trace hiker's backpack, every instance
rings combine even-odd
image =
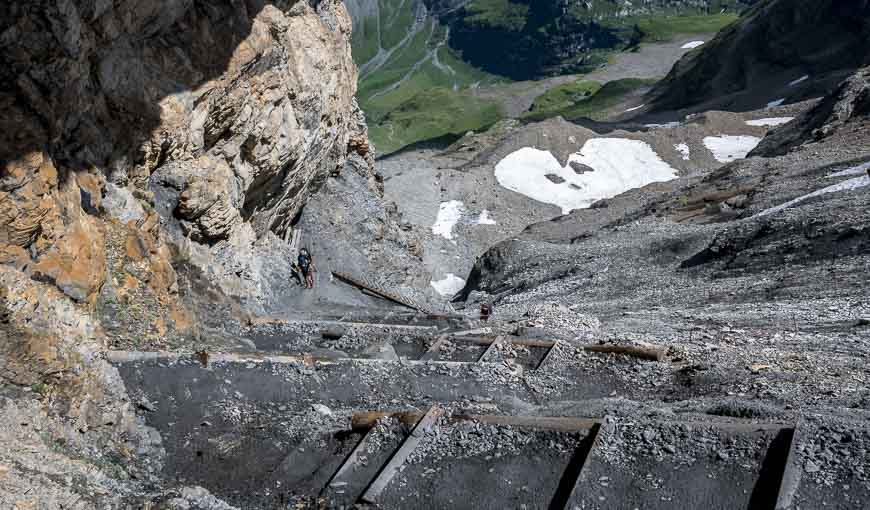
[[[310,255],[301,252],[298,256],[298,264],[303,272],[307,272],[310,266],[311,259]]]

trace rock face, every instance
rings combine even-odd
[[[6,479],[16,506],[112,508],[139,506],[137,498],[151,490],[130,479],[152,484],[161,467],[160,438],[136,419],[135,405],[114,370],[101,357],[110,348],[158,349],[236,333],[241,318],[278,308],[290,278],[287,244],[295,217],[328,176],[341,171],[350,152],[364,166],[373,163],[355,99],[357,73],[350,51],[351,20],[340,0],[35,0],[0,4],[0,258],[0,416],[4,416],[0,444],[27,443],[34,448],[0,452],[0,467],[18,465]],[[55,475],[62,472],[76,479],[76,488]],[[190,501],[205,500],[203,494],[182,495]],[[51,407],[39,402],[50,391]],[[120,458],[126,467],[113,472]]]
[[[291,223],[306,201],[330,173],[340,170],[349,151],[368,154],[367,140],[354,123],[356,74],[349,47],[351,23],[343,4],[336,0],[283,2],[170,0],[124,3],[91,0],[41,1],[0,5],[0,103],[5,114],[0,119],[0,260],[38,281],[52,284],[76,301],[94,304],[108,277],[117,289],[146,280],[163,302],[176,292],[175,266],[179,254],[194,253],[184,260],[198,267],[222,292],[241,298],[250,290],[225,264],[234,256],[215,257],[216,253],[238,252],[249,258],[253,246],[269,235],[279,242],[290,234]],[[137,239],[150,239],[131,251],[165,269],[159,278],[123,268],[118,275],[107,269],[107,247],[113,232],[125,239],[124,229]]]
[[[826,97],[815,106],[790,123],[770,133],[750,155],[771,157],[784,154],[790,149],[804,143],[821,140],[830,136],[841,127],[852,119],[870,114],[870,67],[865,67],[843,83],[835,93]]]

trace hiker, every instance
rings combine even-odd
[[[317,270],[312,257],[307,248],[302,248],[299,252],[297,263],[299,270],[304,281],[304,288],[313,289],[314,285],[314,274]]]
[[[480,308],[480,320],[483,322],[487,322],[491,314],[492,310],[492,305],[489,303],[481,303]]]

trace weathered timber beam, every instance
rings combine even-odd
[[[379,496],[402,467],[415,448],[422,441],[426,434],[442,415],[441,409],[433,405],[424,416],[419,420],[409,436],[405,438],[404,442],[361,496],[362,501],[375,504]]]

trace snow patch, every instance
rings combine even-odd
[[[672,129],[680,126],[681,124],[680,122],[676,121],[672,122],[671,122],[659,124],[645,124],[645,127],[652,128],[663,128]]]
[[[870,175],[863,176],[849,179],[834,185],[823,188],[771,208],[765,210],[757,214],[756,217],[766,216],[777,213],[812,198],[829,193],[852,190],[867,186],[870,186]]]
[[[453,296],[461,290],[465,285],[466,281],[452,273],[448,273],[444,279],[440,280],[432,280],[430,284],[440,296]]]
[[[827,176],[829,178],[863,174],[870,171],[870,162],[858,166],[844,170],[833,173]]]
[[[767,107],[769,108],[781,106],[786,100],[786,98],[781,98],[767,103]]]
[[[746,121],[746,124],[750,126],[777,126],[785,124],[789,122],[795,118],[793,117],[776,117],[772,118],[766,118]]]
[[[713,137],[705,137],[702,142],[712,154],[716,160],[723,163],[727,163],[744,158],[760,143],[761,139],[753,136],[739,135],[722,135]]]
[[[485,209],[481,211],[481,212],[475,223],[479,225],[495,225],[498,223],[489,216],[489,211]]]
[[[789,82],[788,87],[793,87],[807,80],[811,76],[807,75],[805,75],[793,81]]]
[[[638,110],[644,107],[645,105],[646,104],[641,104],[641,105],[625,110],[626,113]]]
[[[449,240],[453,240],[453,229],[460,219],[464,210],[464,206],[463,202],[456,200],[451,200],[440,204],[435,223],[432,227],[432,231],[434,235],[439,235]]]
[[[688,145],[684,143],[674,145],[675,150],[680,153],[683,160],[690,161],[690,149]]]
[[[580,151],[569,156],[568,164],[563,168],[550,152],[528,147],[522,148],[506,156],[495,166],[495,177],[501,186],[524,195],[534,200],[559,206],[565,215],[575,209],[586,208],[598,200],[615,196],[629,190],[655,182],[667,181],[677,177],[676,171],[661,159],[646,142],[615,138],[596,138],[588,140]],[[570,166],[573,161],[589,167],[595,171],[578,173]],[[557,184],[546,178],[548,174],[559,176],[565,181]]]
[[[693,49],[701,46],[706,43],[703,41],[691,41],[681,46],[681,49]]]

